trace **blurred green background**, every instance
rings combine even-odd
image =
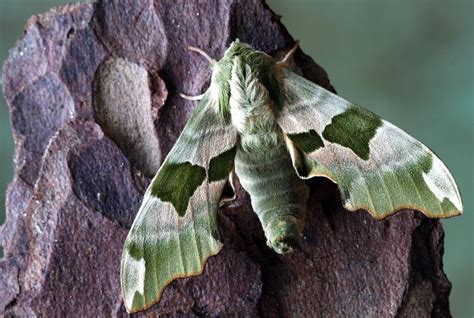
[[[474,154],[474,1],[382,0],[296,0],[268,0],[269,5],[277,13],[283,16],[283,22],[295,38],[300,39],[302,49],[324,67],[340,95],[370,109],[408,132],[436,151],[450,169],[458,183],[464,200],[465,216],[442,221],[446,232],[444,265],[446,273],[453,284],[451,296],[451,308],[454,317],[474,317],[474,290],[473,234],[474,220],[473,206]],[[33,14],[44,12],[53,6],[70,2],[58,0],[0,0],[0,60],[3,65],[9,50],[20,37],[27,18]],[[12,179],[12,165],[13,143],[6,102],[1,97],[0,119],[0,223],[3,223],[5,192],[7,185]]]

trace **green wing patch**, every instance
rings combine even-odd
[[[168,163],[164,164],[151,188],[151,195],[155,196],[164,202],[169,202],[173,204],[179,216],[184,216],[188,206],[189,199],[203,182],[206,176],[206,172],[204,168],[197,165],[193,165],[187,161],[183,163]]]
[[[353,106],[344,112],[333,117],[331,124],[325,127],[323,133],[323,137],[328,141],[339,144],[350,149],[361,158],[365,160],[369,160],[369,154],[370,150],[369,143],[376,133],[377,128],[381,126],[382,122],[380,118],[371,112],[360,107]]]
[[[324,145],[323,141],[319,135],[315,130],[309,130],[311,131],[295,134],[289,134],[287,135],[300,149],[306,153],[310,153],[322,147],[324,147]]]
[[[234,160],[236,153],[237,147],[235,146],[230,149],[224,152],[218,156],[211,159],[209,166],[208,177],[210,182],[227,179],[234,166]]]

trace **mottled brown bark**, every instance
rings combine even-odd
[[[5,247],[5,258],[0,261],[0,312],[8,316],[126,316],[120,295],[119,264],[123,241],[137,211],[149,176],[172,146],[196,104],[179,98],[178,93],[200,94],[209,84],[210,70],[205,60],[185,49],[189,45],[200,47],[216,58],[221,56],[229,43],[236,38],[272,55],[279,56],[292,46],[293,40],[279,20],[261,0],[187,1],[118,0],[65,6],[30,19],[24,36],[11,51],[3,70],[4,93],[10,107],[15,143],[15,175],[7,194],[7,223],[2,227],[0,243]],[[236,200],[227,203],[219,212],[220,228],[225,245],[222,252],[208,261],[203,275],[174,282],[166,290],[160,303],[146,313],[150,316],[164,314],[172,316],[340,316],[381,317],[396,316],[449,316],[448,296],[451,286],[442,270],[443,232],[440,223],[408,210],[382,221],[374,221],[364,210],[353,213],[343,210],[336,186],[327,180],[315,179],[309,182],[311,192],[304,241],[300,250],[280,257],[266,247],[261,227],[249,204],[248,196],[238,187]],[[293,65],[304,76],[331,90],[326,73],[310,58],[298,50]],[[156,129],[137,129],[139,122]]]

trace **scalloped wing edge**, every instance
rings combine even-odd
[[[340,190],[343,207],[347,210],[353,212],[363,210],[370,214],[374,218],[378,220],[382,220],[403,210],[409,209],[418,211],[431,218],[449,218],[461,215],[463,214],[462,208],[460,209],[458,208],[443,212],[442,214],[437,214],[433,213],[428,210],[416,205],[399,205],[387,212],[382,214],[378,214],[371,209],[368,205],[356,205],[352,204],[347,196],[344,196],[344,192],[342,192],[335,176],[331,171],[321,166],[316,169],[309,168],[310,170],[307,174],[301,173],[302,169],[308,169],[308,167],[302,168],[305,163],[312,161],[311,157],[304,153],[290,140],[286,137],[287,146],[293,161],[293,166],[298,176],[303,179],[310,179],[314,177],[323,177],[329,180],[338,186],[339,191]],[[462,200],[460,195],[458,194],[459,203],[462,207]],[[440,159],[435,156],[436,159]]]

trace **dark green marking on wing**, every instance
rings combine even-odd
[[[378,127],[382,126],[382,121],[378,116],[367,110],[359,107],[351,107],[346,111],[333,117],[331,123],[324,128],[323,137],[328,141],[339,144],[350,149],[363,160],[368,160],[370,151],[369,142],[374,136]]]
[[[140,244],[135,241],[126,241],[125,243],[125,247],[128,252],[133,258],[138,260],[143,258],[144,256],[143,245]]]
[[[160,170],[151,187],[151,194],[157,197],[164,202],[170,202],[174,207],[180,217],[184,216],[186,212],[190,198],[198,187],[202,184],[206,177],[206,172],[204,168],[198,165],[193,165],[187,161],[183,163],[175,163],[165,164]]]
[[[310,131],[302,133],[293,134],[289,134],[287,135],[300,149],[306,153],[310,153],[320,148],[324,147],[324,144],[322,139],[319,135],[315,130],[310,130]]]
[[[233,168],[234,164],[234,160],[236,153],[237,148],[235,146],[215,157],[210,160],[209,167],[208,176],[209,182],[224,180],[228,177]]]

